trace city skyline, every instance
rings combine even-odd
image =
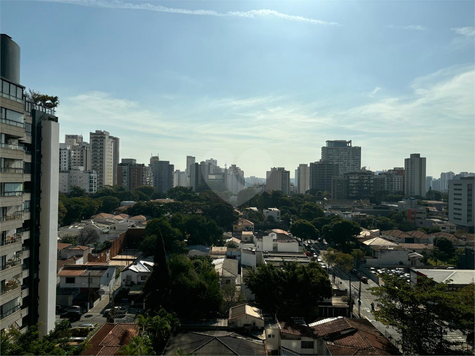
[[[235,164],[243,169],[246,176],[263,176],[270,167],[284,167],[293,173],[299,164],[318,161],[326,140],[352,140],[354,146],[361,146],[361,165],[375,171],[404,166],[404,159],[416,152],[427,158],[427,175],[438,177],[441,172],[475,171],[474,163],[474,4],[470,2],[433,3],[307,2],[288,3],[246,2],[94,2],[66,1],[42,1],[2,2],[2,32],[10,35],[22,48],[22,76],[25,87],[60,97],[61,134],[81,134],[85,137],[97,129],[104,130],[121,139],[121,158],[134,158],[146,164],[153,153],[184,171],[187,154],[195,156],[198,162],[213,157],[223,166]]]

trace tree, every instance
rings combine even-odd
[[[101,210],[104,212],[109,213],[113,213],[120,205],[120,200],[117,198],[113,196],[103,196],[97,199],[101,204]]]
[[[467,293],[468,298],[461,296],[460,292],[450,291],[447,283],[436,283],[432,280],[423,276],[419,276],[416,284],[412,286],[396,276],[390,275],[383,275],[384,285],[371,289],[380,307],[374,311],[375,319],[387,325],[393,326],[401,336],[401,345],[404,353],[424,355],[429,354],[449,354],[454,352],[450,350],[451,343],[443,337],[449,330],[454,330],[462,324],[457,320],[462,317],[467,321],[465,325],[473,328],[473,294]],[[457,302],[461,302],[462,306],[458,306]]]
[[[171,225],[167,218],[163,217],[157,219],[153,219],[147,222],[146,229],[147,235],[154,235],[158,237],[163,239],[164,245],[166,251],[179,251],[179,246],[178,242],[184,240],[183,234],[177,229],[171,226]]]
[[[88,195],[85,189],[81,188],[77,186],[72,186],[70,190],[69,196],[72,197],[87,197]]]
[[[1,349],[2,355],[66,355],[74,352],[80,354],[84,347],[82,344],[76,351],[69,343],[71,335],[70,329],[71,325],[68,320],[64,320],[56,324],[55,328],[47,335],[40,337],[37,324],[29,326],[26,332],[22,333],[17,328],[13,327],[7,330],[2,330],[1,335]]]
[[[311,221],[314,219],[324,217],[325,215],[321,207],[320,207],[316,204],[309,202],[307,202],[302,205],[300,209],[299,216],[302,219],[306,220]]]
[[[251,270],[245,278],[246,284],[255,295],[256,301],[264,311],[271,313],[276,313],[282,316],[289,316],[298,313],[303,313],[309,316],[315,313],[311,310],[316,307],[319,301],[331,296],[331,287],[328,275],[317,263],[312,262],[305,265],[298,265],[294,263],[287,263],[281,268],[271,265],[261,265],[254,270]]]
[[[145,257],[147,257],[153,255],[154,253],[157,242],[157,236],[155,235],[146,235],[142,241],[139,246],[139,249]]]
[[[353,268],[354,264],[354,259],[352,255],[344,253],[332,248],[328,248],[322,255],[322,259],[333,272],[333,279],[335,279],[335,271],[334,267],[338,267],[344,271],[347,272]]]
[[[434,241],[434,246],[433,255],[438,259],[445,262],[453,257],[455,253],[455,249],[452,242],[446,238],[444,237],[435,237],[433,243]]]
[[[380,231],[384,231],[396,229],[397,226],[396,225],[392,220],[386,217],[380,217],[376,220],[376,224],[375,227],[380,229]]]
[[[139,334],[142,338],[146,338],[151,341],[151,346],[156,354],[162,354],[162,350],[171,334],[174,333],[179,325],[179,321],[174,314],[168,313],[164,309],[160,309],[157,314],[153,316],[149,315],[146,316],[142,315],[138,315],[135,320],[136,325],[139,327]]]
[[[79,245],[81,245],[86,246],[96,244],[98,241],[99,243],[100,235],[97,229],[93,226],[88,226],[84,227],[80,232],[76,240]]]
[[[355,236],[359,234],[361,230],[360,226],[356,223],[352,221],[348,220],[337,220],[328,225],[323,226],[323,233],[326,240],[332,243],[344,252],[350,252],[355,240]]]
[[[143,337],[139,335],[134,337],[126,344],[122,346],[119,352],[120,355],[155,355],[150,339],[147,336]]]
[[[59,226],[63,226],[63,221],[67,213],[67,210],[64,204],[60,199],[58,202],[58,222]]]
[[[153,194],[157,191],[155,187],[151,186],[147,186],[143,185],[144,186],[139,186],[134,189],[135,192],[140,192],[144,194],[148,197],[148,200],[150,200]]]
[[[304,240],[313,239],[311,240],[317,239],[319,235],[319,231],[309,222],[306,220],[300,219],[302,220],[298,220],[293,224],[292,225],[290,231],[293,235],[298,237]]]

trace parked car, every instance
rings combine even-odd
[[[366,276],[361,276],[360,280],[364,283],[367,284],[368,282],[368,280]]]
[[[77,311],[67,311],[60,316],[63,318],[67,318],[71,321],[79,321],[81,318],[81,313]]]
[[[351,272],[353,275],[357,275],[358,273],[357,269],[353,268],[351,271]]]

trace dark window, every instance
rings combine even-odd
[[[73,277],[66,277],[65,283],[68,284],[75,284],[75,278]]]
[[[313,341],[301,341],[301,348],[304,349],[313,349],[314,345]]]

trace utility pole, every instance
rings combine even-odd
[[[361,279],[359,282],[358,300],[358,316],[361,318],[360,310],[361,306]]]
[[[88,311],[90,310],[91,298],[91,276],[90,278],[91,273],[89,270],[88,277]]]
[[[351,318],[353,313],[353,309],[352,304],[353,306],[352,299],[352,284],[351,275],[347,275],[349,276],[349,295],[350,299],[349,300],[350,314],[350,318]]]

